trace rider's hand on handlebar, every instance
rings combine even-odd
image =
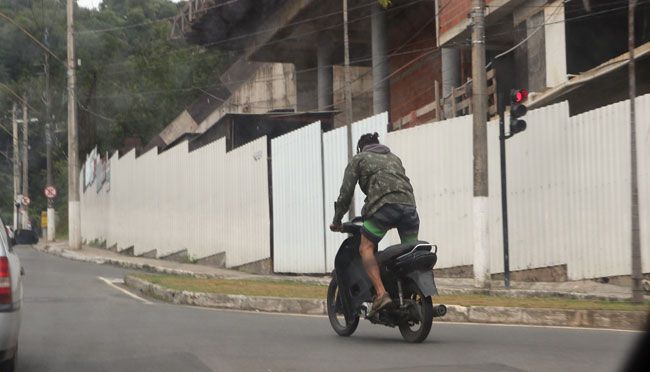
[[[331,225],[330,223],[330,230],[334,232],[340,232],[342,229],[342,224],[336,224],[332,223]]]

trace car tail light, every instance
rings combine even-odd
[[[0,304],[12,304],[12,296],[11,279],[9,263],[7,257],[0,257]]]

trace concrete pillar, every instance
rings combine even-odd
[[[441,52],[442,66],[442,96],[446,97],[452,92],[452,88],[460,86],[460,52],[458,49],[450,48],[442,48]]]
[[[547,5],[544,9],[545,54],[546,62],[546,86],[550,88],[564,83],[567,79],[566,41],[564,3],[562,0],[557,0]]]
[[[371,30],[373,81],[373,113],[378,114],[389,110],[389,63],[387,53],[387,30],[386,13],[376,2],[371,8]]]
[[[55,217],[56,219],[55,209],[52,207],[48,207],[47,210],[47,223],[48,221],[47,230],[46,241],[50,242],[55,241],[56,237],[56,222]]]
[[[317,53],[317,67],[318,109],[320,111],[329,111],[333,110],[333,73],[331,48],[323,42],[319,42]]]
[[[295,64],[296,72],[296,108],[298,112],[315,111],[318,109],[318,100],[317,87],[318,75],[316,66],[313,64]]]

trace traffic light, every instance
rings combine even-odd
[[[512,89],[510,96],[510,136],[523,131],[526,129],[526,122],[519,118],[527,114],[527,107],[523,103],[528,97],[528,93],[526,89],[522,89],[518,90]]]

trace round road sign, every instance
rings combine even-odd
[[[27,206],[30,205],[31,201],[31,199],[27,196],[23,196],[23,205]]]
[[[57,192],[54,186],[48,186],[44,189],[44,193],[47,198],[52,199],[56,197],[57,193]]]

